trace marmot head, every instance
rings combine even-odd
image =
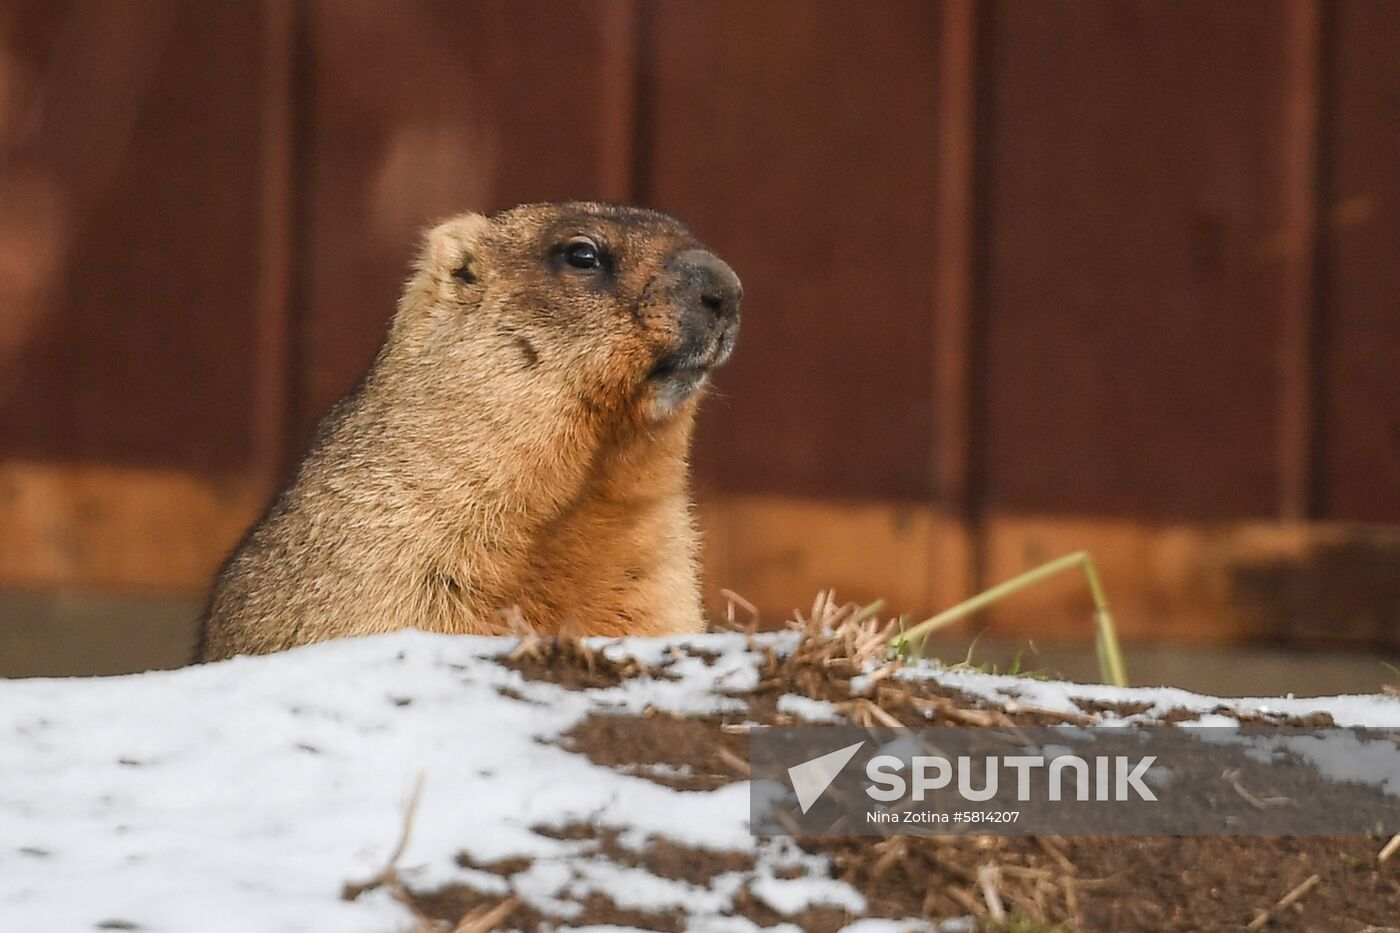
[[[577,405],[591,413],[651,424],[691,412],[713,369],[727,361],[737,338],[742,287],[734,271],[698,241],[684,224],[664,214],[636,208],[583,202],[525,205],[490,216],[468,214],[453,218],[430,230],[394,322],[390,344],[455,379],[490,380],[496,387],[495,400],[550,408]]]

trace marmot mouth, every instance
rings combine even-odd
[[[657,361],[648,374],[648,381],[679,381],[698,380],[726,363],[732,351],[734,343],[732,332],[725,332],[704,351],[689,348],[671,352],[663,356]]]
[[[679,359],[669,357],[662,360],[653,367],[648,376],[650,380],[659,381],[683,380],[698,377],[708,372],[711,367],[707,362]]]

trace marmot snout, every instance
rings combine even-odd
[[[525,621],[540,631],[649,635],[698,631],[702,625],[686,464],[695,409],[712,370],[727,361],[737,337],[742,289],[735,272],[674,219],[651,211],[589,203],[523,206],[490,217],[463,215],[432,228],[402,296],[386,342],[361,384],[326,416],[293,480],[224,565],[201,624],[200,660],[271,651],[325,639],[414,627],[441,632],[496,633],[509,631],[503,612],[517,608]]]

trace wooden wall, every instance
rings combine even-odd
[[[683,216],[740,271],[746,285],[744,337],[704,414],[696,454],[711,597],[726,586],[780,614],[822,588],[919,614],[1070,549],[1093,550],[1129,637],[1334,639],[1400,644],[1400,272],[1400,64],[1400,24],[1385,0],[1259,3],[885,1],[869,16],[824,3],[612,0],[602,3],[278,0],[241,4],[19,0],[0,11],[0,302],[0,584],[199,589],[290,462],[320,413],[357,378],[380,341],[417,231],[437,215],[533,200],[590,197],[650,203]],[[1067,580],[996,614],[1004,633],[1073,638],[1087,631],[1082,588]]]

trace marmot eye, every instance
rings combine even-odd
[[[564,248],[564,256],[569,265],[581,269],[593,269],[600,268],[602,264],[601,250],[593,240],[585,237],[580,237],[569,242]]]

